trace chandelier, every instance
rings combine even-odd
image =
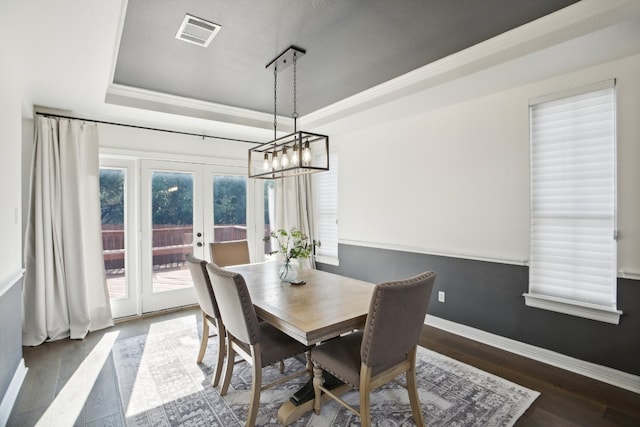
[[[248,153],[248,178],[273,179],[302,175],[329,170],[329,136],[297,130],[297,60],[306,53],[303,49],[291,46],[269,63],[266,68],[273,69],[274,79],[274,139],[270,141],[250,149]],[[294,132],[278,139],[277,135],[277,73],[285,69],[290,65],[293,65],[293,116]]]

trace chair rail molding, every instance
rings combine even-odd
[[[339,244],[389,250],[416,253],[443,257],[473,260],[521,266],[528,266],[528,260],[524,259],[510,258],[498,255],[487,255],[468,252],[461,252],[445,251],[433,248],[420,247],[407,245],[400,245],[391,243],[344,239],[340,239]]]

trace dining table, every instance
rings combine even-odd
[[[243,276],[257,314],[261,318],[291,337],[306,345],[312,345],[364,327],[375,284],[311,268],[302,268],[298,270],[297,284],[282,281],[278,276],[279,263],[274,261],[240,265],[225,268]],[[313,409],[313,399],[296,404],[290,400],[282,404],[278,411],[278,420],[283,425],[288,425]],[[338,396],[351,389],[349,385],[340,385],[331,391]],[[310,360],[307,354],[307,362],[310,369]]]

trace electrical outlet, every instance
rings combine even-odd
[[[443,291],[439,291],[438,294],[438,301],[442,303],[446,302],[445,301],[445,292]]]

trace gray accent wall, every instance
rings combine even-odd
[[[612,368],[635,375],[640,375],[640,281],[618,278],[618,308],[624,312],[619,325],[614,325],[526,306],[522,294],[528,291],[528,267],[359,246],[339,244],[340,266],[318,264],[319,269],[375,283],[405,278],[430,269],[438,274],[428,310],[428,314],[494,334],[583,360]],[[445,291],[445,303],[438,302],[438,291]]]

